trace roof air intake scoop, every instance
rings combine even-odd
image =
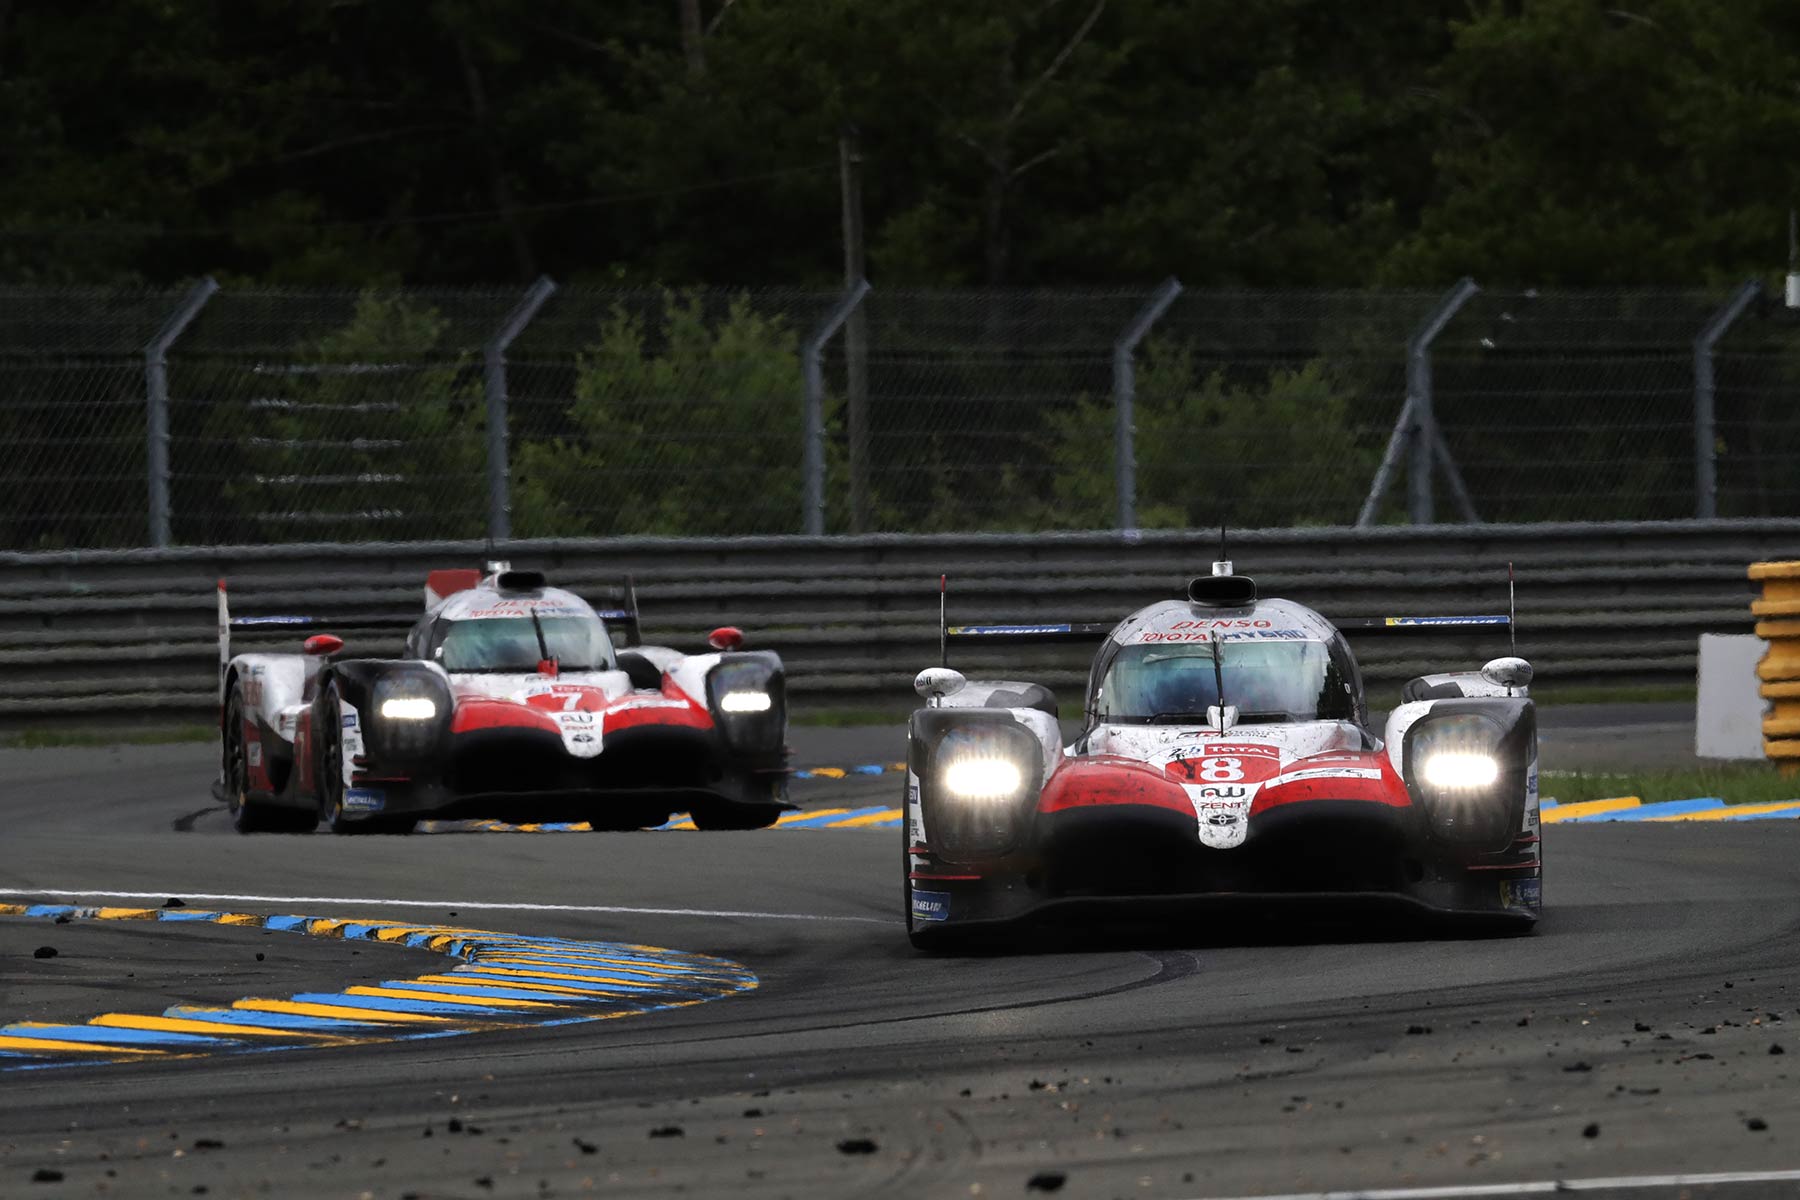
[[[546,586],[546,577],[541,571],[514,570],[508,569],[497,574],[495,581],[496,588],[503,593],[530,592],[539,590]]]
[[[1239,608],[1253,606],[1257,600],[1256,583],[1251,577],[1231,574],[1231,563],[1216,563],[1213,575],[1195,577],[1188,583],[1187,596],[1191,602],[1209,607]]]

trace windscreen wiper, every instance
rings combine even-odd
[[[546,638],[535,609],[528,609],[527,611],[535,633],[540,653],[540,664],[547,662],[554,664],[554,660],[548,649]]]

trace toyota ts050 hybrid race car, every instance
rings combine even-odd
[[[910,938],[926,949],[1028,917],[1138,909],[1177,912],[1227,902],[1266,907],[1277,898],[1328,912],[1350,899],[1527,929],[1539,917],[1541,880],[1535,710],[1526,692],[1533,671],[1521,658],[1499,658],[1475,672],[1428,675],[1408,682],[1380,737],[1371,729],[1359,669],[1340,629],[1300,603],[1258,598],[1254,582],[1218,562],[1213,575],[1192,580],[1186,599],[1150,604],[1112,627],[1065,624],[945,627],[946,642],[1102,638],[1091,666],[1082,732],[1064,748],[1051,693],[1030,683],[967,680],[949,668],[927,669],[915,683],[930,705],[911,717],[905,825],[905,903]],[[1510,624],[1509,616],[1370,618],[1344,628],[1394,629]]]
[[[774,652],[741,652],[742,632],[729,627],[712,631],[713,652],[693,656],[638,643],[634,589],[617,589],[626,606],[600,612],[572,592],[548,586],[542,574],[495,563],[487,570],[432,571],[426,586],[426,612],[410,625],[402,659],[337,658],[343,639],[322,633],[306,638],[302,653],[230,653],[232,629],[323,624],[318,618],[286,615],[231,617],[223,580],[219,589],[221,772],[217,789],[239,831],[311,830],[321,821],[334,833],[410,831],[420,818],[486,818],[512,822],[587,821],[600,830],[651,827],[686,809],[701,830],[768,827],[786,808],[786,712],[782,663]],[[346,624],[365,628],[397,623],[393,617],[345,618]]]

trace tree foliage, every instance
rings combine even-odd
[[[891,284],[1142,282],[1172,273],[1193,284],[1439,283],[1466,273],[1493,282],[1615,284],[1737,278],[1781,263],[1786,209],[1800,197],[1799,9],[1785,0],[1430,0],[1404,5],[1347,5],[1321,0],[990,0],[972,6],[921,0],[688,0],[683,3],[548,5],[531,0],[346,0],[328,5],[262,0],[12,0],[0,15],[0,275],[15,281],[166,281],[205,273],[286,283],[497,282],[548,272],[563,280],[819,284],[839,277],[837,140],[854,129],[864,160],[870,276]]]
[[[572,399],[555,434],[527,439],[517,446],[514,495],[515,531],[522,536],[574,536],[630,533],[675,535],[789,533],[801,525],[802,388],[796,334],[781,317],[758,313],[742,295],[729,301],[724,313],[709,313],[701,296],[668,293],[657,310],[639,315],[617,307],[593,332],[593,340],[578,358]]]

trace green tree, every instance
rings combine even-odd
[[[201,417],[203,429],[185,445],[192,462],[177,463],[175,509],[178,540],[196,542],[407,539],[481,536],[486,526],[485,446],[480,378],[473,356],[446,344],[447,321],[437,312],[396,295],[365,293],[343,327],[279,355],[213,355],[195,363],[187,378],[198,392],[214,398]]]
[[[720,311],[705,295],[668,292],[654,311],[638,314],[616,306],[580,356],[563,433],[515,443],[514,491],[515,531],[522,536],[641,534],[691,535],[795,532],[801,524],[803,390],[795,333],[783,318],[758,312],[745,295],[730,299]]]
[[[1794,97],[1793,62],[1800,45],[1800,10],[1780,0],[1639,0],[1629,5],[1601,5],[1582,0],[1489,1],[1452,26],[1454,42],[1429,76],[1440,118],[1433,194],[1415,229],[1396,246],[1383,268],[1389,278],[1432,282],[1470,273],[1485,280],[1596,285],[1740,279],[1780,261],[1787,209],[1800,194],[1800,163],[1790,150],[1800,139],[1800,105]]]
[[[1147,528],[1207,527],[1222,522],[1247,527],[1350,522],[1379,462],[1381,448],[1370,441],[1356,415],[1357,394],[1322,360],[1274,370],[1259,378],[1232,383],[1220,369],[1202,372],[1190,347],[1151,340],[1137,375],[1136,418],[1137,504],[1140,525]],[[1049,503],[1032,513],[1032,525],[1060,528],[1104,528],[1114,524],[1116,495],[1111,446],[1111,398],[1086,401],[1055,418],[1054,489]]]

